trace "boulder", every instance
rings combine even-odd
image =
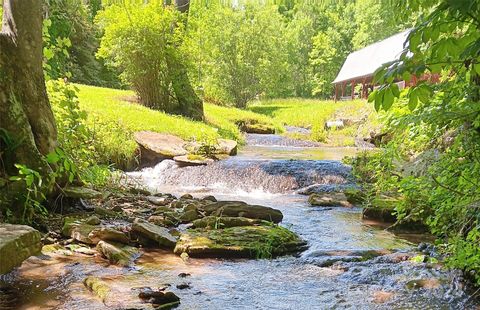
[[[92,216],[91,216],[85,220],[85,223],[89,225],[99,225],[101,224],[101,220],[96,216],[94,215]]]
[[[214,196],[210,195],[206,196],[202,198],[201,197],[201,201],[212,202],[217,202],[217,200]]]
[[[136,218],[132,226],[132,232],[136,233],[142,237],[147,239],[153,241],[157,246],[167,248],[174,248],[177,241],[175,237],[170,234],[169,230],[164,227],[159,226]]]
[[[154,290],[148,287],[144,287],[141,291],[138,296],[144,302],[149,303],[155,305],[155,309],[170,309],[178,306],[180,302],[180,298],[172,292],[165,292],[162,290]]]
[[[81,199],[91,199],[102,198],[102,193],[92,189],[84,187],[78,187],[70,186],[63,189],[63,193],[66,197],[70,198]]]
[[[373,198],[368,207],[364,207],[362,213],[364,219],[372,220],[376,220],[389,223],[394,223],[398,220],[394,214],[395,208],[401,201],[401,197],[392,197],[384,195],[379,195]]]
[[[175,210],[165,206],[161,206],[163,207],[159,207],[155,208],[153,214],[156,215],[175,214]]]
[[[108,259],[110,263],[119,265],[120,266],[127,266],[131,264],[134,260],[140,256],[140,252],[137,248],[117,243],[109,243],[105,241],[100,241],[97,245],[96,249],[102,256]]]
[[[265,226],[240,226],[222,229],[214,229],[210,230],[202,229],[191,229],[182,234],[173,252],[178,255],[185,253],[192,257],[234,258],[268,258],[300,251],[304,249],[306,243],[294,233],[285,228],[275,225],[269,225]]]
[[[188,154],[189,155],[175,156],[173,159],[178,165],[182,167],[189,166],[200,166],[209,164],[214,162],[214,160],[209,158],[206,158],[202,156],[198,155]]]
[[[117,230],[113,228],[105,227],[94,228],[88,235],[88,238],[95,244],[99,242],[101,240],[121,243],[124,244],[128,244],[130,241],[128,237],[124,233]]]
[[[64,221],[64,225],[62,229],[62,235],[66,237],[71,238],[80,242],[88,244],[96,244],[91,238],[90,240],[89,234],[95,229],[99,226],[91,225],[87,224],[77,219],[69,217],[66,217]]]
[[[217,147],[217,152],[219,152],[221,154],[225,154],[230,156],[234,156],[237,155],[237,142],[233,140],[227,139],[217,139],[218,146]]]
[[[252,219],[259,219],[272,222],[277,223],[281,222],[283,218],[283,214],[279,210],[268,207],[256,205],[250,205],[244,202],[238,201],[219,201],[200,207],[205,211],[206,215],[220,216],[225,217],[244,217]]]
[[[41,233],[29,226],[23,225],[0,224],[0,275],[10,272],[15,267],[21,265],[24,260],[31,256],[37,255],[41,253],[42,246],[41,241]]]
[[[242,217],[224,217],[209,216],[193,221],[193,227],[198,228],[207,228],[216,229],[233,227],[242,226],[252,226],[261,224],[265,222],[261,220]]]
[[[185,194],[183,194],[180,198],[180,199],[185,200],[189,200],[194,199],[192,195],[187,193]]]
[[[318,206],[332,207],[333,206],[352,207],[351,203],[347,201],[347,198],[344,193],[340,193],[335,193],[312,194],[309,196],[309,200],[308,200],[311,205]]]
[[[153,132],[149,131],[142,131],[134,133],[134,138],[140,147],[141,161],[145,164],[154,164],[165,159],[172,159],[177,156],[187,155],[187,151],[184,149],[185,141],[178,137],[173,135]]]
[[[146,220],[149,222],[159,226],[166,227],[171,227],[176,226],[177,222],[176,220],[172,220],[171,218],[167,216],[157,215],[152,215]]]
[[[180,222],[183,223],[188,223],[193,221],[199,218],[199,215],[197,211],[195,210],[187,210],[181,214],[179,218]]]

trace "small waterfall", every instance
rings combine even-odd
[[[178,188],[202,188],[224,192],[243,192],[250,193],[260,191],[270,193],[287,193],[314,184],[345,184],[350,183],[350,168],[337,161],[289,160],[275,160],[271,161],[249,160],[232,158],[225,161],[221,161],[205,166],[179,167],[174,161],[168,160],[163,161],[152,168],[147,168],[139,172],[131,173],[133,177],[138,178],[149,187],[160,190],[164,186],[174,186]]]
[[[279,135],[250,134],[246,135],[247,145],[254,146],[263,146],[286,147],[300,147],[304,148],[315,147],[321,146],[321,144],[317,142],[310,141],[304,140],[298,140]]]

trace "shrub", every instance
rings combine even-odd
[[[183,23],[177,23],[177,27],[171,27],[181,17],[173,8],[165,7],[157,0],[144,5],[129,4],[119,5],[110,5],[97,15],[98,23],[104,31],[98,55],[106,59],[107,63],[122,70],[121,78],[134,89],[145,106],[168,112],[175,112],[178,107],[174,100],[167,62],[168,58],[175,57],[176,60],[182,59],[178,46],[184,33]]]

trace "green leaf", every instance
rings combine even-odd
[[[409,82],[411,78],[411,74],[409,72],[405,71],[404,73],[403,71],[402,78],[402,79],[406,81],[407,82]]]
[[[47,155],[47,162],[53,164],[51,163],[56,163],[58,162],[60,158],[56,152],[52,152]]]
[[[400,90],[398,85],[396,84],[392,84],[391,87],[392,92],[394,97],[398,98],[400,95]]]
[[[380,109],[382,104],[383,96],[383,92],[378,92],[375,96],[375,101],[374,106],[376,111],[378,112]]]
[[[33,184],[34,180],[34,179],[33,175],[29,174],[30,175],[26,175],[25,180],[27,187],[29,187]]]
[[[480,64],[475,64],[474,63],[473,68],[477,75],[480,75]]]
[[[51,49],[47,48],[44,48],[43,51],[43,53],[46,59],[49,60],[53,58],[54,57],[54,53]]]
[[[383,107],[385,111],[388,111],[392,106],[395,98],[391,88],[389,88],[385,90],[383,98]]]
[[[412,112],[415,109],[418,103],[418,98],[416,93],[414,92],[412,92],[409,97],[408,107]]]
[[[378,92],[379,91],[375,90],[369,94],[368,98],[368,102],[372,102],[375,101],[376,95]]]

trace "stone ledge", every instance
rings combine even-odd
[[[14,268],[21,265],[24,260],[31,256],[40,254],[42,246],[41,241],[41,233],[31,227],[24,225],[0,224],[0,274],[4,274],[9,272]]]

